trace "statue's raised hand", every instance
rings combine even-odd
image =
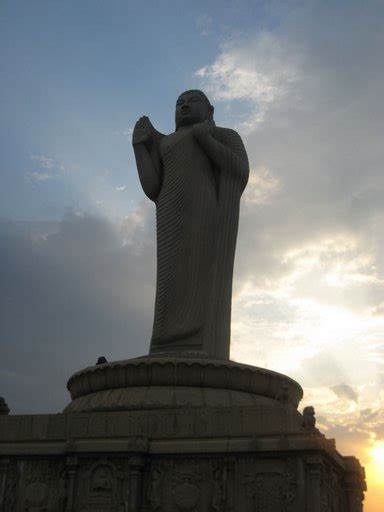
[[[133,131],[132,140],[132,145],[143,144],[152,142],[155,130],[151,122],[147,116],[142,116],[136,123]]]
[[[213,135],[214,131],[215,128],[213,124],[207,120],[203,122],[195,124],[193,127],[193,132],[194,136],[198,139],[205,138],[210,135]]]

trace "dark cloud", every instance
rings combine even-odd
[[[64,385],[74,371],[96,362],[98,356],[104,355],[110,360],[118,360],[146,353],[148,349],[153,311],[155,276],[154,238],[153,227],[147,223],[145,212],[139,209],[121,225],[114,225],[105,219],[87,215],[79,215],[69,212],[58,225],[46,223],[17,223],[4,221],[0,223],[0,280],[2,284],[0,296],[1,390],[13,413],[59,411],[69,399]]]
[[[335,393],[338,398],[344,400],[348,400],[356,402],[358,402],[358,395],[352,386],[345,384],[340,384],[331,387],[332,391]]]
[[[378,418],[380,411],[378,410],[374,410],[371,408],[368,408],[360,410],[360,420],[365,423],[368,422],[376,420]]]
[[[383,441],[384,441],[384,421],[380,421],[382,422],[377,423],[372,426],[372,431],[375,435],[378,440]],[[384,417],[384,413],[383,411],[383,415]]]

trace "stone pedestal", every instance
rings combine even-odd
[[[67,384],[73,400],[60,415],[0,416],[0,510],[8,512],[85,512],[184,512],[361,512],[365,487],[364,472],[356,458],[341,456],[336,450],[334,440],[328,440],[315,428],[306,426],[296,408],[303,394],[300,386],[288,377],[269,371],[232,362],[193,358],[161,357],[145,357],[91,367],[74,374]]]

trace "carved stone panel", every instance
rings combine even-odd
[[[10,511],[25,512],[64,512],[66,496],[65,495],[65,477],[63,461],[57,458],[49,459],[36,459],[22,460],[18,462],[17,469],[19,476],[17,488],[17,495],[16,506],[11,507],[12,491],[8,490],[6,500],[6,511],[8,506]]]
[[[144,491],[146,510],[153,512],[227,512],[228,482],[228,473],[225,458],[216,458],[194,457],[188,456],[183,458],[169,458],[159,459],[153,462],[148,473],[146,484]]]
[[[17,462],[14,460],[10,460],[7,470],[7,474],[5,483],[4,502],[3,501],[4,512],[12,512],[16,510],[17,502],[18,488],[19,486],[20,474]]]
[[[239,461],[239,467],[237,473],[236,490],[235,492],[239,498],[239,509],[245,512],[290,512],[294,510],[294,503],[296,498],[297,484],[297,475],[296,462],[293,458],[279,459],[257,459],[251,458],[247,460]]]
[[[129,501],[129,473],[127,460],[120,459],[98,458],[91,459],[81,459],[79,465],[76,482],[75,503],[75,509],[84,512],[88,511],[97,512],[119,512],[127,509]]]
[[[345,505],[344,495],[342,486],[342,482],[339,474],[337,474],[333,468],[327,464],[324,464],[322,468],[321,477],[321,512],[343,512]]]

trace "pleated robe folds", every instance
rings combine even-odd
[[[156,200],[157,234],[157,283],[154,322],[150,354],[160,353],[199,354],[220,359],[229,359],[232,282],[235,249],[238,227],[240,198],[248,179],[249,170],[247,156],[240,136],[233,130],[215,127],[213,135],[215,140],[214,157],[203,149],[190,130],[175,133],[162,138],[159,148],[162,171],[161,187]]]

